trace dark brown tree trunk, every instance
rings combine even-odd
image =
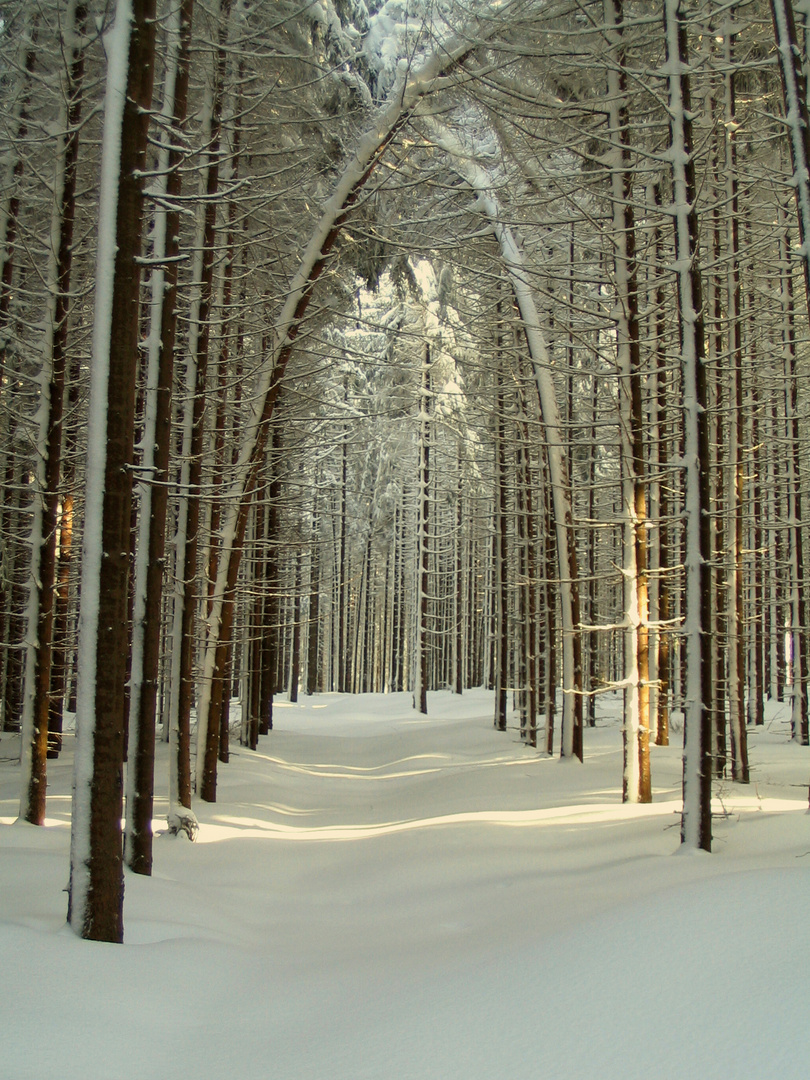
[[[317,691],[319,679],[320,600],[320,561],[318,505],[316,496],[313,506],[309,575],[309,604],[307,630],[307,659],[306,694],[311,695]]]
[[[420,392],[419,472],[417,540],[417,583],[418,593],[416,605],[417,628],[416,641],[414,707],[420,713],[427,714],[428,643],[428,604],[430,536],[430,455],[432,434],[430,421],[431,403],[431,358],[429,345],[425,343]]]
[[[125,854],[127,866],[136,873],[151,875],[156,716],[162,629],[162,609],[170,461],[174,359],[176,336],[180,217],[178,204],[182,184],[181,167],[184,156],[181,149],[187,112],[193,0],[184,0],[179,10],[179,30],[173,103],[168,103],[172,116],[166,178],[165,263],[153,284],[160,293],[160,335],[154,401],[152,476],[140,513],[149,515],[140,540],[147,545],[141,636],[142,656],[133,705],[132,724],[134,739],[127,765],[133,771],[128,786],[127,831]],[[179,809],[191,810],[190,769],[184,760],[190,749],[188,724],[182,738],[175,732],[173,753],[185,755],[183,764],[173,763],[178,780],[170,813],[170,829],[193,835],[195,823]]]
[[[295,558],[294,591],[292,609],[292,634],[289,691],[289,701],[297,704],[301,665],[301,598],[302,576],[302,559],[300,551]]]
[[[280,622],[279,529],[279,511],[282,486],[281,475],[283,444],[281,424],[276,420],[272,425],[271,449],[268,458],[269,483],[267,487],[267,514],[263,540],[266,546],[263,570],[264,606],[263,623],[261,630],[261,697],[259,735],[266,735],[273,726],[273,699],[279,688],[277,673],[280,651]]]
[[[200,524],[200,504],[205,435],[205,411],[210,340],[219,181],[221,125],[226,68],[228,57],[227,43],[231,0],[220,0],[218,40],[206,152],[206,185],[199,284],[199,306],[192,316],[196,338],[194,361],[195,380],[188,485],[188,518],[184,564],[185,574],[183,602],[182,677],[189,690],[183,707],[191,708],[193,657],[195,648],[194,623]],[[197,794],[202,801],[216,802],[216,775],[218,759],[222,686],[217,693],[218,708],[203,732],[198,726],[198,772]],[[226,667],[227,647],[217,669],[216,678],[222,678]]]
[[[138,359],[140,262],[143,218],[143,182],[153,82],[156,14],[154,0],[133,0],[128,52],[126,96],[120,118],[111,113],[109,92],[107,123],[121,126],[104,133],[113,147],[120,137],[111,307],[106,320],[96,327],[97,350],[110,358],[106,387],[99,376],[96,385],[96,410],[91,400],[91,425],[88,433],[89,455],[101,455],[88,470],[88,494],[101,479],[98,512],[89,504],[83,563],[82,606],[85,621],[78,657],[83,687],[80,692],[68,920],[81,937],[113,942],[123,941],[123,867],[121,834],[124,702],[129,640],[127,625],[136,372]],[[108,272],[100,256],[99,273]],[[106,251],[113,254],[108,237]]]
[[[457,447],[457,463],[458,473],[455,497],[456,505],[455,510],[454,551],[455,557],[454,578],[453,677],[453,686],[455,694],[462,695],[464,687],[464,633],[465,629],[464,610],[464,534],[463,527],[464,515],[463,510],[464,500],[462,444],[459,440]]]
[[[494,673],[495,705],[494,725],[498,731],[507,731],[507,671],[509,647],[508,624],[508,566],[506,464],[505,396],[503,386],[501,345],[502,327],[497,327],[498,341],[498,354],[496,361],[494,476],[493,500],[494,504],[493,573],[494,603]],[[500,304],[498,312],[500,318]]]
[[[743,419],[742,334],[742,296],[740,258],[739,192],[736,143],[736,84],[733,63],[734,36],[728,25],[724,34],[725,62],[725,157],[726,199],[728,204],[727,247],[729,252],[727,289],[730,326],[730,387],[728,491],[729,529],[728,651],[730,756],[733,779],[746,784],[749,780],[745,700],[745,630],[743,557],[744,535],[744,472],[742,448]],[[729,11],[729,20],[734,20],[734,8]]]
[[[68,27],[63,38],[67,67],[65,78],[66,106],[59,181],[55,194],[58,201],[52,210],[57,222],[58,240],[56,251],[52,253],[55,293],[48,337],[48,413],[44,432],[42,489],[37,496],[41,501],[39,512],[34,518],[40,523],[33,543],[41,545],[39,553],[34,552],[33,582],[38,594],[36,606],[36,626],[29,626],[30,639],[36,642],[30,662],[33,693],[30,738],[30,765],[27,777],[27,789],[21,798],[21,817],[34,824],[44,824],[46,805],[46,782],[53,640],[57,578],[57,534],[61,472],[63,423],[67,357],[67,329],[72,261],[76,185],[84,67],[84,47],[82,42],[87,20],[87,7],[78,2],[72,10],[74,24]]]

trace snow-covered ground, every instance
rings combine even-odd
[[[413,714],[408,696],[320,696],[276,707],[276,729],[254,754],[237,746],[221,773],[217,805],[198,804],[199,842],[157,836],[153,878],[126,877],[125,946],[80,942],[65,926],[72,739],[58,762],[49,762],[49,819],[45,829],[15,823],[19,778],[14,738],[0,738],[0,974],[4,1035],[0,1066],[1,1080],[164,1080],[175,1075],[217,1080],[687,1080],[805,1080],[810,1058],[810,817],[806,812],[810,753],[788,740],[787,707],[772,707],[767,728],[751,733],[752,784],[716,784],[714,853],[679,852],[679,743],[653,752],[654,805],[621,806],[621,738],[614,702],[603,698],[598,728],[586,733],[586,764],[560,763],[522,745],[516,731],[494,732],[491,695],[474,690],[460,698],[432,693],[428,719]],[[162,760],[155,828],[166,813]]]

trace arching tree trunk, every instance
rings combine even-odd
[[[230,641],[233,617],[223,599],[235,589],[247,521],[248,501],[266,447],[268,427],[292,350],[317,282],[351,210],[390,143],[411,116],[414,109],[439,78],[455,68],[495,27],[494,21],[446,42],[422,63],[403,73],[372,124],[356,143],[355,154],[340,177],[305,250],[277,320],[270,362],[256,394],[254,411],[243,439],[223,530],[222,548],[214,603],[208,621],[204,665],[198,711],[199,734],[206,737],[210,714],[217,714],[222,689],[215,677],[223,668]]]

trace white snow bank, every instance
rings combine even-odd
[[[602,699],[599,727],[586,731],[586,765],[546,758],[492,727],[491,694],[431,694],[427,719],[412,713],[409,695],[355,697],[327,695],[275,706],[276,729],[254,754],[237,747],[230,765],[222,768],[218,805],[198,804],[200,844],[157,836],[154,878],[127,877],[124,947],[81,942],[64,927],[71,750],[50,768],[49,826],[14,826],[19,774],[9,736],[0,738],[0,964],[5,991],[3,1076],[15,1080],[161,1080],[177,1072],[208,1080],[493,1080],[578,1080],[804,1078],[810,1054],[807,897],[810,893],[810,817],[805,812],[808,751],[787,741],[786,709],[752,737],[753,785],[717,785],[714,855],[678,858],[680,747],[653,749],[654,805],[621,807],[621,732]]]

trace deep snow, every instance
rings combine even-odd
[[[198,804],[200,841],[156,837],[154,878],[126,877],[125,946],[81,942],[64,926],[69,839],[71,738],[59,762],[49,762],[49,817],[45,829],[14,822],[19,792],[16,739],[0,738],[0,961],[6,1033],[0,1067],[2,1080],[163,1080],[167,1076],[244,1080],[557,1080],[804,1079],[810,1058],[810,817],[806,812],[810,753],[789,741],[789,706],[773,706],[765,729],[751,732],[752,784],[717,783],[714,853],[682,854],[679,842],[680,746],[653,749],[654,805],[621,806],[621,738],[615,700],[601,698],[599,726],[586,734],[586,765],[547,758],[491,727],[492,695],[476,692],[431,694],[428,719],[413,713],[408,695],[320,696],[276,707],[276,728],[254,754],[237,746],[221,774],[217,805]],[[156,830],[166,810],[165,758],[161,765]]]

